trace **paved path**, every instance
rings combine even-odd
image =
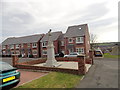
[[[116,59],[108,59],[105,58],[101,59],[96,59],[94,60],[95,64],[91,67],[89,72],[86,74],[85,78],[81,81],[80,82],[77,86],[76,88],[118,88],[118,60]]]
[[[17,86],[27,83],[31,81],[39,78],[48,74],[49,73],[37,72],[29,71],[19,70],[21,74],[20,79],[20,81],[18,85]]]

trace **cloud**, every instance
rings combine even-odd
[[[99,28],[103,28],[101,29],[104,30],[104,26],[106,27],[114,23],[116,23],[116,18],[114,17],[115,16],[107,13],[111,12],[112,5],[111,3],[111,7],[106,6],[113,0],[110,1],[106,0],[96,1],[96,2],[93,0],[88,1],[88,0],[65,0],[31,0],[25,1],[23,0],[19,1],[15,0],[5,0],[4,2],[0,3],[2,6],[0,9],[2,9],[2,14],[0,14],[1,17],[2,15],[2,22],[0,23],[2,28],[2,32],[3,38],[4,39],[11,36],[20,36],[38,33],[46,33],[51,27],[53,30],[54,31],[62,31],[65,33],[67,29],[68,26],[79,24],[88,23],[90,27],[88,28],[93,29],[89,31],[92,31],[99,30]]]

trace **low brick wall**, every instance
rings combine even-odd
[[[50,71],[61,72],[74,74],[78,75],[78,73],[79,75],[78,70],[74,69],[68,69],[64,68],[50,67],[37,66],[23,65],[16,65],[16,67],[22,69],[26,69],[37,70],[41,70]]]
[[[17,64],[22,65],[31,65],[36,64],[45,63],[46,61],[46,59],[40,59],[36,60],[24,62],[18,63],[17,61]],[[77,62],[81,59],[79,58],[75,58],[77,57],[68,58],[60,57],[55,59],[58,61],[73,61]]]
[[[86,64],[92,64],[92,59],[90,58],[86,58],[85,61]]]
[[[58,72],[62,72],[74,74],[80,75],[81,74],[86,74],[86,69],[85,64],[87,63],[91,64],[91,60],[89,59],[87,59],[83,56],[78,57],[76,58],[77,57],[69,58],[61,58],[63,57],[59,58],[56,58],[56,60],[60,62],[61,61],[73,61],[78,62],[78,70],[74,69],[63,68],[51,67],[36,66],[32,66],[30,65],[36,64],[45,63],[46,61],[46,59],[33,60],[33,61],[26,62],[18,63],[18,59],[19,60],[17,56],[14,56],[13,59],[13,63],[15,67],[22,69],[26,69],[39,70],[54,71]]]
[[[45,63],[47,61],[44,59],[39,59],[41,60],[36,60],[24,62],[18,63],[16,64],[23,65],[30,65],[42,63]]]
[[[59,57],[55,59],[58,61],[75,61],[77,62],[81,59],[78,57],[69,57],[71,58],[65,57]]]

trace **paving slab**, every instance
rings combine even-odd
[[[78,62],[57,62],[61,65],[56,68],[63,68],[74,69],[78,69]],[[35,64],[32,66],[41,66],[45,67],[44,64],[46,63],[42,63],[40,64]],[[91,64],[85,64],[87,71],[88,71],[91,66]]]

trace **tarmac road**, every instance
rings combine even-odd
[[[89,72],[85,75],[85,78],[81,81],[80,82],[76,87],[77,88],[118,88],[118,59],[104,58],[102,59],[98,58],[100,59],[95,59],[94,61],[94,65],[90,68]]]

